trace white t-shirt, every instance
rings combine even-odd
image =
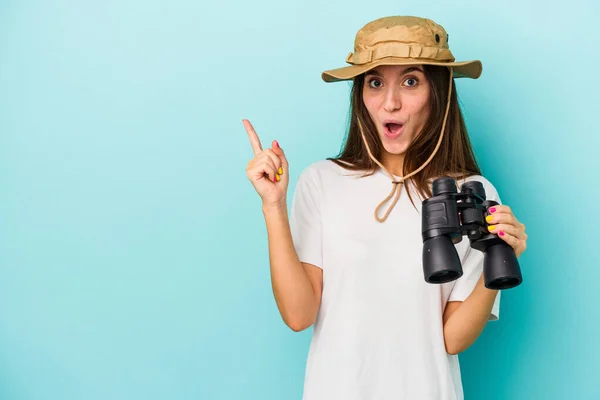
[[[462,400],[463,393],[458,356],[446,353],[443,336],[443,312],[447,301],[466,300],[483,272],[483,253],[471,248],[467,237],[455,245],[465,274],[457,280],[444,284],[425,283],[422,266],[421,199],[412,188],[414,207],[403,186],[400,198],[384,223],[375,220],[373,214],[376,207],[389,193],[392,187],[389,176],[379,169],[373,176],[360,177],[358,172],[347,170],[328,160],[321,160],[307,167],[299,176],[290,211],[290,221],[294,243],[301,261],[323,269],[323,288],[321,305],[316,320],[306,366],[303,400]],[[467,179],[482,181],[487,198],[501,202],[493,185],[478,174]],[[499,292],[489,320],[499,319]]]

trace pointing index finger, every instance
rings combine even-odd
[[[250,121],[244,119],[243,122],[244,125],[246,130],[254,152],[254,154],[257,154],[263,150],[261,145],[260,140],[253,127]]]

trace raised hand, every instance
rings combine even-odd
[[[272,148],[263,149],[260,140],[251,123],[247,120],[242,120],[249,138],[254,153],[254,157],[248,163],[246,169],[246,174],[261,198],[263,202],[263,206],[272,206],[285,205],[287,189],[289,181],[289,168],[287,160],[283,151],[279,146],[278,142],[274,140],[272,143]]]

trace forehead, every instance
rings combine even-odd
[[[390,75],[403,75],[410,72],[423,72],[423,65],[387,65],[385,66],[379,66],[372,69],[366,72],[366,75],[377,75],[381,76],[389,74]]]

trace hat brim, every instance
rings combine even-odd
[[[429,65],[451,67],[453,68],[453,78],[469,78],[476,79],[482,74],[482,64],[479,60],[475,60],[460,62],[441,62],[425,61],[421,59],[413,59],[388,57],[371,63],[361,65],[354,65],[330,70],[322,72],[322,78],[326,83],[350,80],[359,75],[376,67],[384,65]]]

